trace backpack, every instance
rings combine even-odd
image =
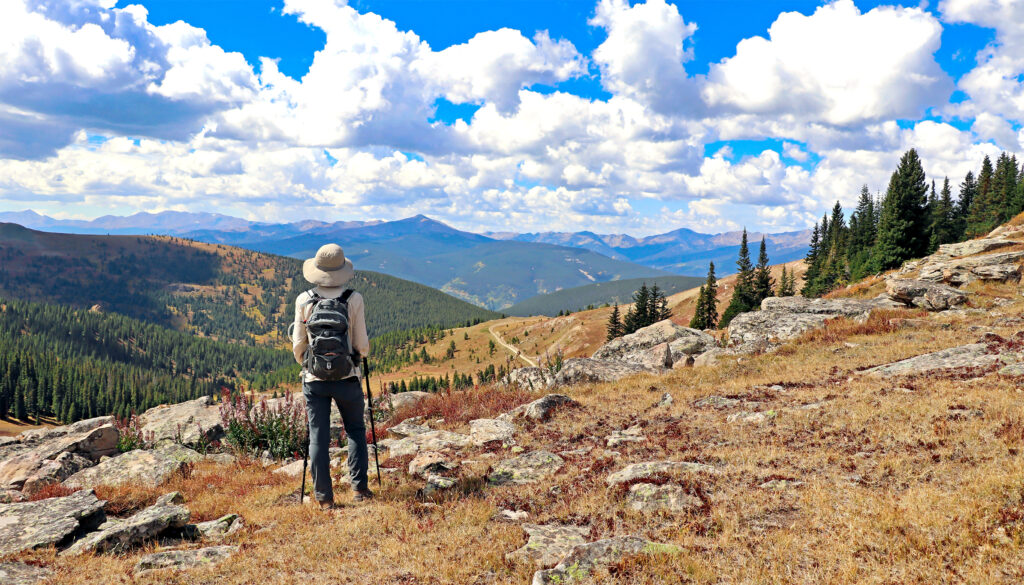
[[[332,381],[342,380],[353,375],[355,367],[352,357],[352,350],[348,333],[349,325],[348,300],[353,291],[347,288],[338,298],[323,298],[313,290],[309,291],[310,299],[308,303],[314,304],[313,311],[305,322],[309,338],[309,345],[305,353],[304,368],[319,380]]]

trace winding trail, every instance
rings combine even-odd
[[[505,342],[502,338],[494,329],[495,325],[491,325],[488,329],[490,334],[500,346],[525,362],[530,366],[535,367],[539,366],[536,362],[527,357],[519,350],[513,346]]]

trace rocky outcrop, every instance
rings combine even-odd
[[[161,405],[148,410],[139,417],[142,432],[146,435],[151,433],[155,442],[164,439],[177,441],[186,445],[196,445],[205,435],[205,440],[210,441],[218,439],[224,435],[219,409],[211,397],[202,397],[198,399],[171,405]]]
[[[171,443],[164,443],[151,450],[134,450],[104,460],[95,466],[84,469],[65,479],[64,484],[71,487],[94,487],[100,485],[112,485],[133,484],[149,486],[157,486],[181,469],[184,465],[201,460],[202,456],[193,450]]]
[[[458,465],[450,460],[441,453],[431,451],[418,453],[410,462],[408,468],[408,473],[413,476],[421,477],[425,479],[429,476],[435,474],[443,473],[455,468]]]
[[[643,373],[657,373],[661,370],[620,361],[589,358],[570,358],[564,362],[562,369],[555,374],[554,381],[556,385],[573,385],[587,383],[593,383],[614,382],[628,376]]]
[[[431,474],[427,476],[425,485],[419,493],[424,497],[428,497],[438,492],[454,488],[457,484],[457,480],[435,474]]]
[[[97,460],[101,457],[117,453],[118,430],[113,426],[106,424],[83,431],[44,435],[40,443],[9,458],[0,463],[0,487],[20,489],[27,481],[38,473],[46,473],[39,470],[45,465],[53,472],[53,466],[47,464],[63,453],[72,453],[93,461]]]
[[[220,540],[240,530],[244,527],[244,521],[241,516],[234,514],[227,514],[217,519],[199,523],[194,526],[194,532],[200,537],[211,540]]]
[[[595,569],[609,565],[632,555],[665,551],[677,551],[676,547],[654,543],[635,536],[628,536],[605,539],[575,546],[571,552],[552,569],[540,571],[534,574],[532,585],[580,585],[589,582],[591,575]]]
[[[26,495],[33,495],[49,485],[60,483],[75,473],[93,465],[92,461],[75,453],[64,452],[52,460],[46,460],[24,483],[22,490]]]
[[[586,538],[590,531],[589,527],[568,526],[555,524],[544,525],[528,524],[523,524],[522,528],[528,536],[528,542],[521,548],[506,555],[506,559],[512,562],[529,563],[540,569],[546,569],[554,567],[577,546],[587,543]]]
[[[60,544],[68,539],[77,532],[95,527],[105,520],[104,508],[105,502],[98,499],[92,490],[83,490],[64,497],[50,498],[32,502],[17,503],[0,505],[0,555],[10,554],[41,547]]]
[[[537,482],[554,474],[564,465],[564,460],[559,456],[550,452],[541,450],[532,452],[513,458],[505,460],[496,465],[488,477],[489,482],[496,485],[511,484],[528,484]]]
[[[921,280],[897,279],[890,279],[887,283],[887,289],[886,294],[893,300],[931,311],[942,311],[966,304],[968,295],[959,290],[943,284]]]
[[[703,507],[703,502],[697,497],[689,493],[680,486],[671,484],[659,485],[648,483],[637,483],[630,486],[627,500],[631,509],[643,512],[667,511],[677,513],[683,513],[698,510]]]
[[[596,359],[616,361],[649,369],[671,368],[675,362],[686,359],[690,356],[701,353],[716,345],[715,338],[701,331],[678,325],[668,320],[664,320],[613,340],[598,349],[592,357]]]
[[[563,394],[549,394],[541,398],[516,408],[499,416],[499,420],[513,421],[520,418],[537,422],[543,422],[549,419],[556,410],[566,407],[570,407],[579,406],[578,402]]]
[[[643,435],[642,428],[637,424],[626,429],[613,431],[606,441],[607,448],[613,448],[624,444],[645,442],[647,440]]]
[[[35,585],[43,583],[52,577],[53,573],[51,569],[31,565],[19,562],[7,562],[5,563],[0,563],[0,583],[7,585]]]
[[[729,342],[731,346],[751,348],[767,347],[780,342],[795,339],[806,332],[821,327],[827,319],[838,317],[865,318],[872,310],[887,308],[901,308],[903,305],[886,297],[880,297],[873,299],[815,299],[799,297],[769,297],[762,301],[761,310],[744,313],[736,316],[729,325]]]
[[[165,501],[158,502],[126,519],[110,520],[100,526],[98,530],[90,533],[78,540],[60,555],[73,556],[89,552],[123,551],[128,550],[154,538],[169,529],[184,529],[190,518],[190,511],[183,506]]]
[[[897,279],[916,271],[920,280],[959,286],[978,280],[986,281],[1017,282],[1021,277],[1021,263],[1024,259],[1024,251],[1013,251],[993,253],[988,252],[1020,244],[1020,242],[991,236],[959,243],[940,246],[936,253],[917,261],[908,263],[897,274]]]
[[[470,438],[465,435],[442,430],[433,430],[425,433],[409,436],[389,444],[388,448],[391,456],[396,457],[407,455],[414,455],[421,451],[440,451],[451,448],[462,448],[470,445]]]
[[[138,576],[161,570],[183,570],[206,566],[212,566],[222,562],[239,551],[239,547],[226,545],[194,549],[164,551],[143,556],[134,567],[134,574]]]
[[[507,420],[495,419],[478,419],[470,421],[470,439],[473,445],[482,446],[492,442],[504,445],[509,445],[514,443],[513,437],[516,431],[516,426]]]
[[[865,375],[884,378],[898,376],[922,375],[950,370],[963,369],[974,370],[977,375],[983,375],[996,366],[1024,361],[1024,354],[1009,352],[1001,354],[993,351],[988,343],[975,343],[950,348],[867,369],[861,373]]]
[[[716,469],[708,465],[693,462],[673,461],[655,461],[631,464],[620,470],[609,475],[606,480],[607,485],[611,487],[624,484],[652,478],[658,475],[684,472],[695,473],[693,472],[716,473]]]
[[[385,406],[396,410],[408,407],[412,407],[431,396],[431,393],[420,391],[408,391],[404,392],[391,394],[380,400],[381,406]]]
[[[552,386],[555,382],[554,377],[547,369],[538,367],[526,367],[513,370],[502,380],[502,384],[514,386],[525,390],[534,391],[544,389]]]
[[[432,430],[429,426],[417,423],[421,418],[417,417],[414,419],[408,419],[388,429],[388,434],[396,438],[400,439],[415,435],[418,435],[430,432]]]

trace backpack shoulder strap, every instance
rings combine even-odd
[[[304,305],[314,304],[322,300],[320,296],[316,293],[315,289],[309,289],[306,294],[310,297],[305,301]]]
[[[351,296],[355,291],[351,289],[346,289],[339,297],[342,302],[347,303],[349,299]]]

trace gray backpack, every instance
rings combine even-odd
[[[336,381],[352,376],[355,368],[348,332],[349,326],[348,301],[353,291],[347,288],[338,298],[331,299],[319,296],[313,289],[309,291],[310,299],[308,303],[314,305],[312,312],[305,323],[309,337],[309,345],[305,353],[304,366],[309,373],[321,380]]]

